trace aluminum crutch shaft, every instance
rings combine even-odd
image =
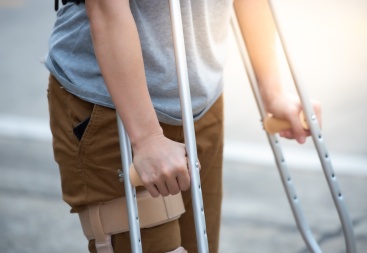
[[[287,50],[282,32],[279,26],[277,17],[272,1],[268,0],[269,4],[271,8],[274,20],[284,52],[296,89],[301,101],[310,130],[313,141],[317,150],[324,173],[327,182],[336,208],[341,222],[345,240],[347,253],[355,253],[356,250],[354,234],[352,224],[339,186],[337,180],[331,161],[329,152],[327,150],[325,142],[316,116],[303,85],[301,83],[297,78],[293,64]]]
[[[198,250],[201,253],[209,253],[202,195],[199,170],[199,163],[197,155],[195,133],[194,127],[190,92],[186,59],[181,13],[180,4],[179,0],[169,0],[169,5],[176,64],[176,68],[180,97],[185,145],[188,158],[188,165],[190,174],[191,186],[191,192]],[[130,141],[119,116],[117,114],[117,119],[120,141],[120,145],[122,154],[123,174],[127,202],[129,223],[132,249],[134,253],[142,252],[141,244],[139,220],[137,208],[136,195],[135,187],[131,184],[129,167],[132,163]]]
[[[178,0],[168,0],[169,2],[171,20],[173,40],[175,52],[176,66],[180,96],[184,134],[185,145],[188,158],[188,163],[191,182],[191,193],[192,199],[197,241],[198,247],[198,252],[203,253],[209,253],[206,229],[204,210],[201,187],[199,169],[199,162],[197,156],[196,142],[192,110],[190,91],[188,76],[186,56],[183,31],[181,14],[180,1]]]
[[[121,156],[123,172],[118,176],[123,177],[124,186],[125,190],[125,194],[127,205],[128,217],[130,236],[131,247],[133,253],[142,253],[142,248],[140,230],[139,220],[135,187],[132,184],[130,180],[130,166],[132,163],[132,157],[131,146],[129,138],[126,132],[122,122],[118,114],[117,115],[117,121],[118,131],[120,143]]]

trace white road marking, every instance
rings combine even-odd
[[[0,141],[2,136],[9,138],[13,138],[40,141],[51,141],[52,137],[50,130],[49,125],[47,120],[39,120],[32,118],[24,118],[7,115],[0,115]],[[262,143],[238,142],[230,140],[225,140],[224,156],[225,160],[229,161],[256,165],[261,166],[275,166],[275,161],[272,152],[268,143]],[[298,148],[284,148],[284,155],[289,169],[313,170],[311,171],[321,170],[321,166],[316,151],[309,148],[303,148],[302,146]],[[358,175],[367,176],[367,157],[361,155],[357,155],[342,153],[330,153],[334,169],[337,174]]]
[[[225,142],[224,155],[226,160],[265,166],[276,166],[275,159],[270,147],[267,143],[261,143],[237,142],[228,140]],[[283,148],[283,153],[287,165],[289,169],[296,169],[318,171],[323,171],[316,150],[300,146],[299,148]],[[367,176],[367,158],[366,156],[341,153],[331,153],[330,156],[334,170],[335,170],[336,174],[355,175],[360,175]]]
[[[47,120],[39,120],[32,118],[19,117],[8,115],[0,115],[0,136],[23,139],[41,141],[51,141],[52,137],[48,122]]]

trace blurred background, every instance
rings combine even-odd
[[[0,0],[0,228],[0,253],[87,252],[87,242],[82,233],[77,216],[69,214],[69,208],[61,199],[59,173],[52,154],[46,94],[48,73],[41,62],[47,51],[48,38],[56,15],[53,9],[53,1],[35,0]],[[298,76],[310,98],[319,100],[323,107],[323,133],[353,225],[358,252],[367,252],[367,70],[367,2],[363,0],[317,1],[277,0],[275,8],[286,44]],[[228,63],[225,70],[226,132],[224,175],[224,197],[220,252],[308,252],[297,229],[278,174],[271,151],[261,125],[260,118],[232,33],[229,40]],[[287,162],[308,222],[322,249],[326,252],[346,252],[341,227],[311,139],[301,146],[286,140],[281,141]],[[292,82],[285,67],[284,82],[292,90]]]

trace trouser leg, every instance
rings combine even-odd
[[[221,214],[222,188],[222,174],[223,152],[223,98],[221,97],[206,115],[199,121],[195,125],[198,155],[202,168],[200,173],[203,198],[207,233],[210,253],[214,253],[218,252]],[[187,211],[180,219],[180,223],[182,230],[182,244],[188,252],[197,252],[196,240],[193,233],[183,232],[193,229],[193,213]],[[192,210],[191,196],[189,192],[185,192],[183,196],[186,210]]]
[[[79,212],[86,209],[88,205],[105,202],[125,196],[123,184],[119,182],[118,171],[121,167],[120,152],[115,110],[92,104],[82,100],[66,91],[54,77],[50,76],[48,95],[51,129],[53,136],[53,146],[55,159],[59,166],[62,186],[63,198],[71,207],[73,212]],[[180,231],[177,220],[152,228],[142,229],[142,238],[144,253],[159,253],[171,251],[180,246]],[[130,243],[128,232],[112,236],[111,241],[117,252],[130,252]],[[79,138],[74,133],[75,126],[89,119]],[[90,241],[89,248],[91,252],[96,252],[94,241]],[[136,190],[141,191],[142,187]]]
[[[205,115],[195,123],[195,127],[197,146],[198,157],[201,165],[201,169],[200,173],[204,207],[208,240],[210,253],[218,253],[220,228],[222,194],[222,175],[223,153],[223,96],[221,96]],[[182,246],[190,253],[197,253],[197,248],[194,219],[192,209],[191,194],[190,190],[182,193],[186,211],[179,220],[181,231]],[[183,133],[181,128],[181,136],[178,138],[170,135],[179,127],[173,126],[169,126],[162,124],[166,136],[176,141],[183,142]]]
[[[51,130],[53,135],[53,144],[55,159],[59,166],[62,184],[63,199],[72,207],[72,212],[78,212],[86,208],[90,204],[104,202],[124,196],[124,188],[118,179],[118,171],[121,167],[120,153],[115,111],[111,109],[86,102],[69,93],[62,88],[56,79],[50,76],[49,90],[48,92]],[[199,158],[202,168],[201,173],[202,188],[210,253],[215,253],[218,249],[222,191],[222,160],[223,138],[223,100],[222,96],[203,117],[195,125],[196,136]],[[190,253],[197,252],[195,232],[191,201],[191,193],[188,191],[183,193],[186,212],[181,218],[179,222],[172,222],[171,234],[176,238],[180,238],[181,230],[182,244]],[[162,231],[158,233],[159,228],[163,230],[171,225],[167,223],[158,227],[142,230],[142,240],[147,245],[165,245],[166,249],[156,249],[152,246],[147,246],[144,252],[163,252],[173,250],[180,246],[180,239],[169,239],[169,243],[158,243]],[[182,127],[173,126],[162,124],[165,135],[172,140],[183,142],[183,134]],[[114,245],[130,245],[130,241],[122,238],[128,238],[128,233],[113,236],[112,241]],[[86,119],[90,119],[80,139],[77,138],[73,131],[75,127]],[[90,243],[90,251],[93,252],[93,247]]]

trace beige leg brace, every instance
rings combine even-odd
[[[102,220],[97,217],[100,217],[100,210],[99,205],[93,205],[88,208],[89,217],[91,218],[90,221],[90,226],[92,231],[94,235],[95,243],[97,252],[100,253],[113,253],[113,250],[111,242],[111,235],[109,234],[105,234],[104,231],[101,221]]]
[[[113,253],[113,249],[111,243],[111,235],[129,231],[126,198],[122,197],[114,200],[88,206],[88,208],[78,214],[80,219],[83,231],[88,240],[95,239],[96,247],[98,253]],[[185,211],[182,199],[181,193],[173,196],[171,195],[164,197],[153,198],[147,191],[137,192],[137,202],[141,228],[147,228],[156,226],[179,218]],[[171,253],[185,253],[187,252],[181,247]]]
[[[165,253],[189,253],[182,247],[180,247],[172,251],[168,252]]]

